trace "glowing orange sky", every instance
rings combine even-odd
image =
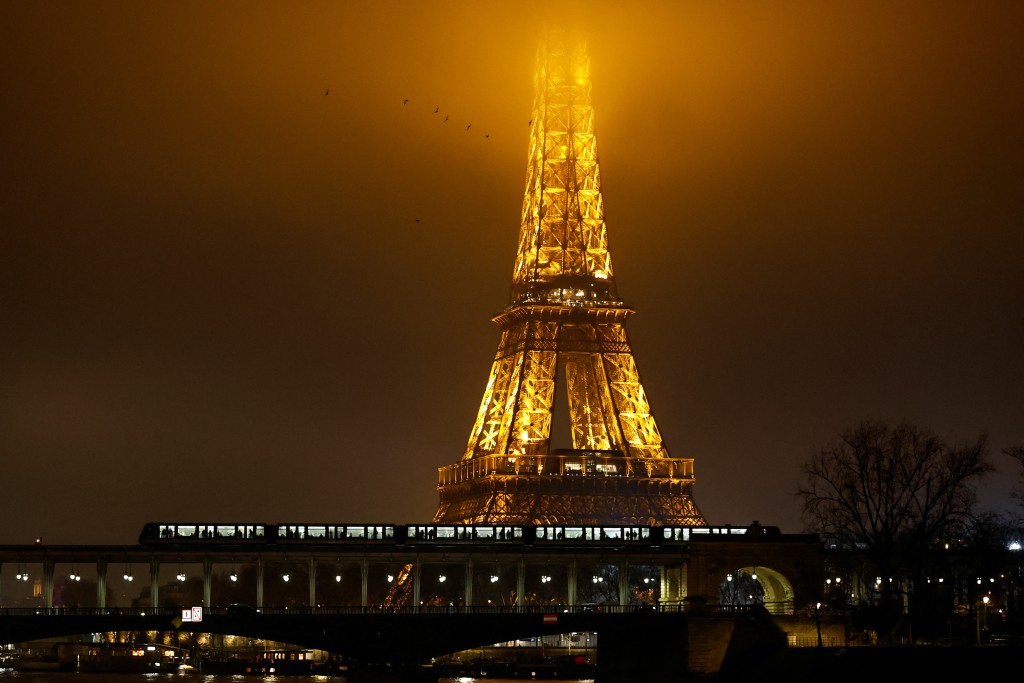
[[[436,509],[436,468],[456,461],[464,448],[498,339],[489,318],[507,303],[524,182],[535,53],[546,12],[577,16],[590,37],[596,120],[610,242],[621,297],[638,311],[628,327],[643,382],[671,455],[696,458],[696,502],[712,524],[759,521],[798,531],[797,465],[839,430],[863,418],[915,419],[955,442],[987,431],[1000,472],[991,499],[1000,502],[1018,473],[999,450],[1024,441],[1024,231],[1024,5],[1017,2],[652,2],[627,3],[321,2],[96,2],[7,2],[0,7],[0,223],[2,334],[0,338],[0,542],[132,542],[145,520],[420,522]]]

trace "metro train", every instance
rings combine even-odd
[[[660,546],[688,542],[692,537],[712,535],[745,535],[754,530],[758,533],[779,534],[777,527],[750,526],[560,525],[450,524],[323,524],[289,523],[170,523],[151,522],[145,525],[139,537],[139,543],[144,546],[160,546],[199,547],[215,545],[261,546],[316,545],[442,545],[466,543],[492,543],[498,545],[619,545]]]

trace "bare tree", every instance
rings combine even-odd
[[[1024,510],[1024,446],[1012,446],[1003,449],[1003,453],[1008,456],[1015,459],[1021,465],[1021,470],[1018,482],[1014,489],[1010,492],[1011,497],[1017,501]]]
[[[980,436],[973,444],[950,446],[924,427],[906,422],[893,425],[883,421],[866,421],[843,432],[832,444],[818,451],[801,467],[805,479],[796,492],[803,502],[803,518],[807,529],[835,539],[846,548],[855,548],[866,563],[858,570],[865,585],[875,584],[874,577],[883,577],[877,587],[884,605],[897,608],[897,597],[927,576],[930,552],[940,540],[957,536],[971,521],[977,499],[975,486],[980,477],[995,469],[988,459],[987,435]]]

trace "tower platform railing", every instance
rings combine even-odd
[[[531,477],[535,476],[570,477],[608,477],[675,480],[692,481],[694,477],[694,460],[690,458],[645,458],[622,456],[609,456],[590,451],[579,451],[571,455],[537,455],[503,454],[479,457],[453,464],[439,469],[439,485],[444,486],[475,479],[491,476]]]

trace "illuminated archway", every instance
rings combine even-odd
[[[770,614],[785,615],[793,614],[794,594],[792,584],[784,575],[768,567],[756,566],[748,566],[736,569],[725,576],[719,585],[718,595],[720,604],[724,605],[743,606],[754,604],[763,604]]]

